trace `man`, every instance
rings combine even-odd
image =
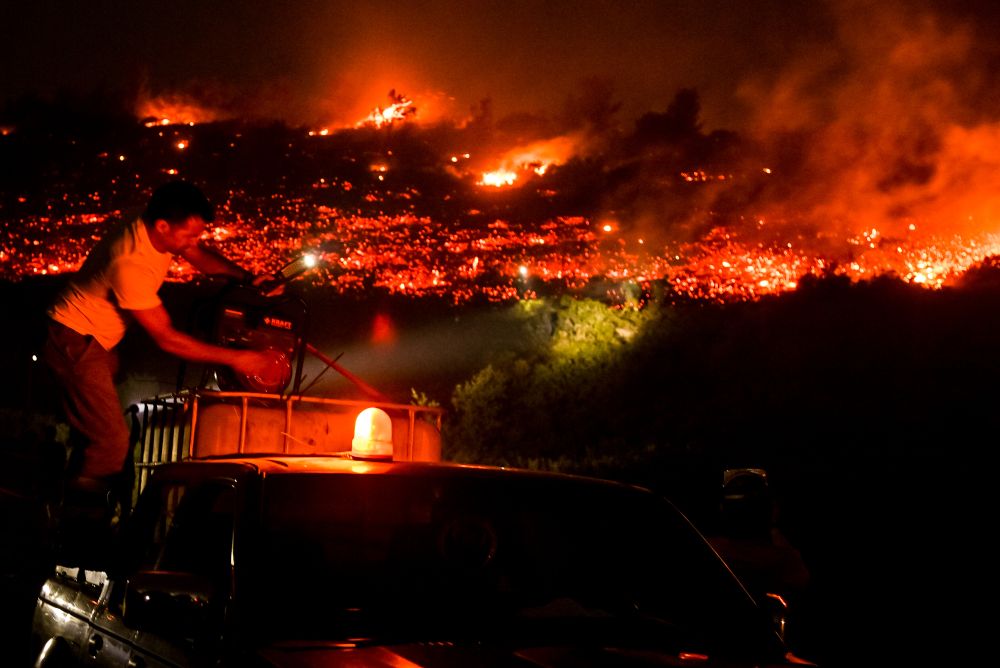
[[[214,220],[214,208],[199,189],[188,182],[172,181],[156,189],[140,218],[114,226],[92,249],[78,272],[49,310],[50,324],[43,355],[62,391],[63,404],[69,424],[84,438],[83,458],[78,470],[68,470],[67,490],[103,494],[113,489],[129,449],[129,434],[113,378],[117,368],[116,347],[132,320],[139,323],[162,350],[189,361],[227,365],[243,375],[267,375],[277,362],[274,353],[232,349],[205,342],[176,329],[157,294],[175,257],[180,257],[204,274],[226,276],[250,282],[254,276],[199,241],[208,223]]]

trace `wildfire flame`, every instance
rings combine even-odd
[[[388,94],[393,103],[384,108],[377,107],[366,117],[357,123],[355,127],[373,126],[378,128],[402,121],[416,113],[416,108],[412,100],[392,89]]]
[[[499,188],[505,186],[511,186],[517,179],[517,173],[503,168],[497,170],[483,173],[481,179],[476,183],[480,185],[490,186]]]
[[[558,137],[509,150],[499,158],[500,168],[482,173],[476,185],[499,187],[512,186],[521,174],[542,176],[553,166],[561,164],[574,154],[577,148],[578,139],[568,136]]]

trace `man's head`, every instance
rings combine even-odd
[[[181,253],[198,242],[205,228],[205,224],[214,220],[214,208],[202,191],[192,184],[184,181],[172,181],[159,186],[151,197],[141,217],[149,232],[154,245],[159,250],[176,254]]]
[[[214,208],[202,191],[194,185],[185,181],[178,180],[165,183],[157,188],[152,195],[141,217],[148,224],[152,224],[161,219],[171,224],[182,224],[192,216],[198,216],[205,222],[210,222],[214,220]]]

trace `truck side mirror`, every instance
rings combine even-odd
[[[759,603],[768,614],[772,622],[772,626],[783,642],[786,638],[786,629],[789,612],[788,604],[782,595],[770,592],[766,592]]]

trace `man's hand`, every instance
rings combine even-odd
[[[285,282],[280,279],[276,274],[264,274],[259,276],[254,277],[251,282],[251,286],[259,288],[265,297],[270,297],[282,295],[285,291]]]
[[[231,365],[234,371],[245,376],[258,379],[265,385],[279,385],[282,380],[287,378],[290,368],[290,363],[287,356],[282,352],[274,350],[257,351],[253,350],[234,350]]]
[[[233,370],[263,387],[280,387],[290,379],[291,363],[287,355],[277,350],[238,350],[202,341],[174,328],[165,307],[160,305],[150,309],[130,311],[133,316],[147,332],[161,349],[189,361],[206,362],[230,366]]]

